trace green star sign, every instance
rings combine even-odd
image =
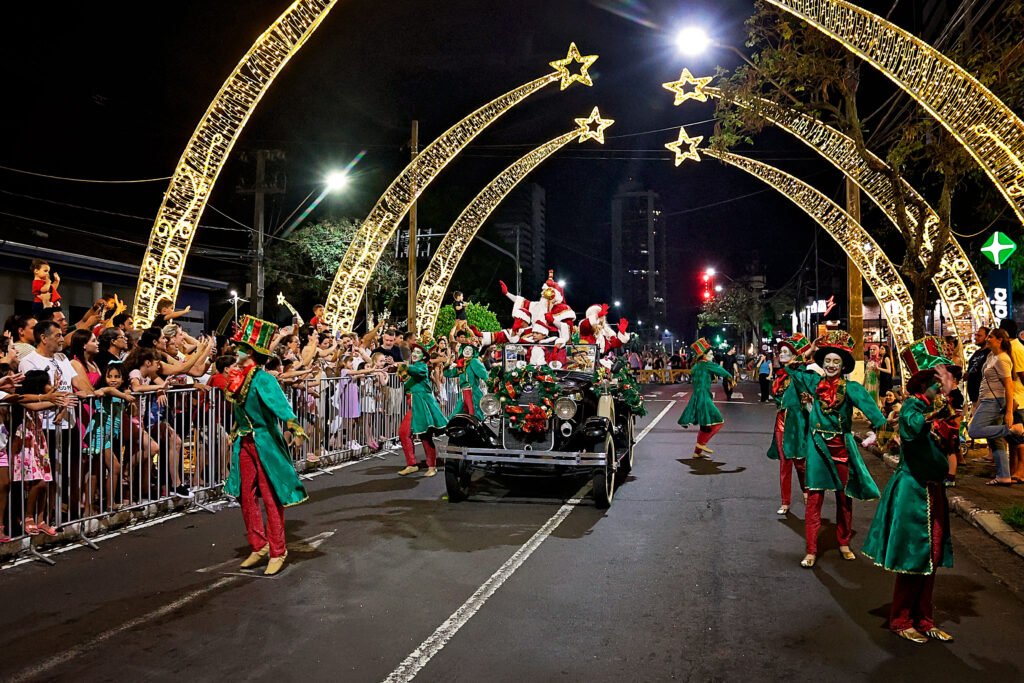
[[[1017,246],[1008,236],[1001,232],[995,232],[986,242],[981,249],[984,256],[997,266],[1000,266],[1007,261],[1012,254],[1017,250]]]

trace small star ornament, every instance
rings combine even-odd
[[[674,105],[679,105],[687,100],[692,99],[701,102],[706,102],[709,96],[704,92],[704,88],[713,80],[713,77],[703,77],[697,78],[692,75],[688,68],[684,68],[681,73],[679,80],[662,84],[664,88],[674,93]],[[686,85],[694,85],[693,90],[688,91],[684,90]]]
[[[281,306],[285,305],[285,296],[282,292],[277,295],[277,303],[280,307]]]
[[[579,142],[582,143],[590,139],[595,139],[599,144],[604,144],[604,130],[614,124],[614,120],[601,118],[598,107],[595,106],[588,118],[578,118],[574,119],[579,128]]]
[[[679,136],[675,142],[668,143],[664,146],[675,153],[674,164],[678,166],[687,159],[691,159],[699,162],[701,159],[696,149],[703,139],[703,136],[689,137],[686,133],[684,127],[680,127]],[[682,151],[685,145],[687,151]]]
[[[560,90],[565,90],[574,82],[579,82],[587,86],[592,86],[593,82],[588,72],[589,67],[598,59],[598,55],[582,56],[577,48],[576,44],[572,42],[566,58],[553,61],[549,63],[558,73],[560,77]],[[579,73],[570,73],[569,66],[574,63],[581,64]]]

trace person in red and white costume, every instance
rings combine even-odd
[[[622,317],[614,329],[608,322],[606,318],[610,307],[606,304],[596,304],[589,307],[586,312],[586,318],[578,325],[579,338],[582,343],[598,345],[601,356],[629,342],[631,335],[626,331],[628,327],[628,321]]]
[[[531,301],[522,296],[510,293],[505,282],[500,282],[503,294],[513,302],[514,331],[518,331],[523,341],[555,345],[558,349],[554,350],[537,347],[531,350],[530,364],[542,365],[554,360],[559,360],[564,363],[564,347],[570,340],[576,315],[565,301],[563,288],[554,280],[553,270],[549,270],[548,277],[542,288],[540,299]]]

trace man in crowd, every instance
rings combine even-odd
[[[401,350],[397,344],[397,331],[393,328],[388,328],[383,332],[381,345],[374,349],[372,353],[381,353],[390,358],[396,364],[403,361],[403,356]]]
[[[988,327],[982,326],[974,333],[974,342],[978,347],[968,360],[965,375],[967,392],[970,400],[973,404],[978,401],[983,369],[989,353],[987,346],[987,340],[989,331]]]

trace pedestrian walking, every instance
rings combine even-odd
[[[760,403],[767,403],[770,399],[770,378],[772,367],[771,359],[768,354],[764,353],[759,355],[756,363],[758,370],[758,374],[760,389]]]
[[[732,375],[719,365],[713,362],[714,353],[710,344],[704,337],[690,345],[698,358],[691,370],[692,394],[678,422],[684,428],[692,424],[699,425],[699,431],[695,448],[694,457],[700,458],[714,452],[706,445],[724,425],[724,419],[714,403],[711,387],[713,376],[719,376],[725,379],[731,379]]]

